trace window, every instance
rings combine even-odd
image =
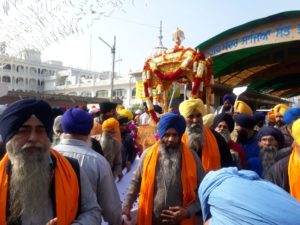
[[[2,82],[7,83],[11,83],[11,78],[8,76],[3,76],[2,81]]]
[[[113,90],[113,97],[118,97],[122,99],[127,97],[127,90],[125,89],[115,89],[117,90]]]
[[[108,91],[106,90],[98,90],[96,93],[96,97],[103,98],[107,98],[108,96]]]

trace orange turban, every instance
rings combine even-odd
[[[236,101],[234,105],[234,112],[237,113],[241,113],[249,115],[249,116],[253,116],[253,112],[249,105],[242,101]]]
[[[276,121],[274,112],[273,111],[269,111],[267,115],[268,121],[271,122],[275,122]]]
[[[283,104],[280,104],[276,105],[273,109],[273,110],[276,116],[277,112],[278,113],[283,116],[285,112],[286,112],[289,107],[287,105]]]
[[[179,111],[182,116],[186,119],[191,115],[194,110],[198,110],[203,116],[204,112],[204,105],[201,99],[190,99],[182,102],[179,106]]]
[[[114,118],[110,118],[106,120],[105,120],[102,125],[102,131],[113,131],[117,129],[119,129],[119,122]]]

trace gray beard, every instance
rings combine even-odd
[[[187,127],[188,138],[188,142],[189,148],[193,150],[198,151],[202,149],[203,141],[203,126],[196,124],[198,125],[191,125]]]
[[[44,145],[40,144],[26,144],[19,149],[15,149],[10,142],[7,145],[7,152],[12,164],[9,188],[10,215],[8,219],[8,223],[12,223],[21,218],[23,224],[46,224],[51,218],[51,212],[49,212],[50,198],[49,199],[50,179],[50,151],[49,153],[50,142]]]
[[[117,141],[113,138],[112,138],[105,132],[103,132],[100,138],[100,143],[103,151],[106,152],[110,152],[117,147],[119,147],[118,145],[118,141]]]
[[[230,140],[231,138],[231,136],[229,132],[228,132],[219,132],[219,133],[225,140],[227,144]]]
[[[278,149],[275,147],[272,146],[270,147],[260,149],[260,151],[259,155],[262,165],[263,172],[263,176],[265,176],[269,169],[276,161],[276,157]]]
[[[182,194],[181,171],[181,149],[180,145],[175,145],[179,147],[172,148],[168,147],[162,142],[159,147],[159,156],[156,168],[155,185],[153,204],[153,224],[163,224],[161,216],[162,210],[167,209],[172,206],[182,205]]]

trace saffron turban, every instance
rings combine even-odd
[[[117,106],[117,103],[109,102],[102,102],[99,104],[101,113],[104,114],[110,112],[111,110],[115,110]]]
[[[213,129],[215,129],[218,125],[220,122],[224,121],[227,125],[230,132],[231,133],[233,131],[234,127],[234,121],[231,115],[227,113],[223,113],[216,115],[213,122]]]
[[[286,125],[288,125],[292,123],[294,121],[300,117],[300,108],[290,108],[284,113],[283,118],[283,120]]]
[[[292,136],[297,144],[298,145],[300,145],[300,119],[298,119],[293,123],[292,128]]]
[[[267,114],[268,121],[271,122],[275,122],[276,120],[275,115],[273,111],[269,111]]]
[[[213,125],[214,117],[215,117],[214,114],[210,113],[211,114],[208,114],[204,116],[203,117],[203,122],[204,126],[208,127],[209,128]]]
[[[256,124],[256,122],[253,117],[246,114],[239,114],[235,116],[234,119],[235,122],[242,127],[246,128],[253,129]]]
[[[160,119],[158,125],[158,132],[160,139],[163,137],[168,129],[173,128],[177,131],[177,133],[179,136],[181,138],[186,128],[186,123],[184,118],[180,115],[179,115],[172,113],[165,113]]]
[[[182,102],[179,106],[179,111],[182,116],[186,119],[191,115],[194,110],[195,110],[199,111],[203,116],[204,112],[204,105],[202,101],[203,100],[197,99],[190,99]]]
[[[51,106],[46,102],[42,100],[30,99],[26,99],[24,100],[20,100],[13,103],[7,107],[1,115],[0,120],[0,133],[4,142],[8,142],[17,132],[22,125],[33,115],[34,115],[41,121],[44,126],[48,136],[50,136],[52,129],[54,118],[53,112]]]
[[[128,120],[132,120],[133,119],[133,115],[131,111],[124,109],[122,109],[118,111],[118,113],[120,116],[128,118]]]
[[[275,138],[279,145],[279,149],[280,148],[283,146],[284,142],[284,137],[282,133],[279,129],[269,126],[267,127],[262,127],[257,134],[257,140],[260,141],[262,137],[267,136],[273,136]]]
[[[63,128],[64,133],[71,134],[86,135],[84,136],[89,135],[91,130],[93,126],[93,116],[84,110],[79,108],[70,108],[70,109],[66,111],[63,115],[61,122],[62,130]]]
[[[235,100],[234,96],[230,94],[225,94],[223,97],[223,104],[227,99],[229,101],[231,105],[233,105]]]
[[[105,120],[102,125],[102,130],[105,131],[115,131],[113,130],[119,129],[119,122],[114,118],[110,118],[106,120]]]
[[[246,114],[250,116],[253,116],[253,112],[249,105],[242,101],[236,101],[234,105],[234,112],[237,113],[242,113]]]
[[[280,104],[276,105],[273,109],[273,110],[276,116],[277,112],[278,113],[283,116],[285,112],[286,112],[289,107],[287,105],[283,104]]]
[[[204,178],[198,190],[199,198],[201,202],[202,213],[204,222],[210,219],[210,225],[217,225],[224,224],[228,225],[269,224],[276,224],[293,225],[298,224],[300,212],[300,203],[288,193],[279,187],[260,178],[255,172],[248,170],[242,170],[238,171],[237,168],[229,167],[214,171],[209,172]]]

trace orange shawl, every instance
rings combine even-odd
[[[70,225],[76,217],[78,206],[79,188],[78,183],[77,176],[68,160],[66,159],[57,152],[51,149],[51,153],[56,159],[55,175],[56,211],[56,216],[58,219],[58,225]],[[0,200],[1,204],[0,211],[0,225],[6,225],[6,205],[7,201],[8,181],[8,176],[6,172],[6,167],[8,160],[8,155],[6,154],[0,163]]]
[[[159,151],[159,141],[157,141],[148,151],[147,155],[145,156],[143,170],[139,201],[138,214],[138,225],[152,225],[153,202],[154,186],[155,178],[156,164],[158,159]],[[186,144],[182,144],[182,161],[181,176],[183,192],[183,207],[185,207],[193,202],[196,198],[195,190],[197,189],[197,166],[192,153],[191,153]],[[183,220],[180,225],[191,225],[195,224],[195,217],[191,217],[193,218]]]
[[[201,159],[203,168],[205,172],[208,172],[212,170],[216,170],[221,168],[221,164],[220,153],[219,149],[218,144],[214,135],[210,129],[206,127],[203,127],[204,131],[204,138],[202,150],[202,155]],[[188,139],[186,131],[182,137],[182,142],[187,143],[188,143]]]
[[[297,152],[297,146],[295,145],[291,154],[290,157],[288,165],[288,173],[290,190],[290,194],[299,201],[300,201],[300,173],[299,175],[300,167],[300,158]]]

